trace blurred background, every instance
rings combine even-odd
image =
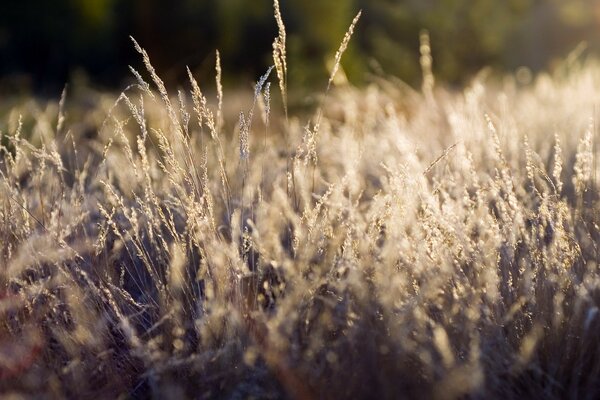
[[[0,93],[6,95],[21,92],[56,95],[67,82],[79,81],[90,82],[101,88],[120,89],[130,75],[127,65],[140,67],[141,63],[129,39],[130,34],[148,51],[159,74],[170,84],[183,83],[187,64],[201,81],[213,80],[215,48],[221,51],[225,83],[230,86],[253,82],[271,63],[271,44],[276,34],[272,0],[23,0],[3,2],[0,16]],[[343,62],[344,71],[352,83],[361,84],[369,72],[396,76],[414,86],[420,83],[419,54],[419,33],[423,28],[430,31],[436,79],[451,84],[460,84],[484,66],[491,66],[498,71],[513,71],[524,65],[533,71],[550,68],[585,40],[585,53],[593,55],[600,53],[600,0],[279,0],[288,34],[289,81],[292,88],[307,88],[322,84],[327,78],[327,63],[333,56],[351,20],[359,9],[363,9],[363,16]]]

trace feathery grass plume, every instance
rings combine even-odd
[[[593,129],[593,120],[591,119],[588,127],[585,132],[584,136],[580,139],[577,150],[575,163],[573,168],[575,174],[572,179],[577,195],[582,197],[589,187],[592,177],[592,171],[594,155],[593,152],[593,139],[592,135]]]
[[[249,140],[249,132],[250,128],[247,120],[242,110],[239,115],[239,155],[240,159],[243,163],[247,163],[249,158],[250,149]]]
[[[533,163],[533,152],[530,146],[528,137],[529,136],[525,135],[523,141],[525,156],[526,165],[525,165],[527,177],[528,181],[529,180],[534,193],[541,198],[542,196],[536,186],[535,177],[535,167]]]
[[[164,83],[157,74],[146,51],[137,43],[133,37],[130,37],[137,52],[142,55],[143,62],[152,79],[158,90],[168,115],[170,124],[169,129],[173,132],[165,132],[161,129],[154,130],[158,138],[159,148],[164,152],[166,164],[162,165],[168,175],[170,180],[174,183],[178,190],[183,191],[183,183],[189,175],[184,171],[192,169],[191,154],[186,149],[186,139],[179,119],[170,99]],[[175,135],[178,140],[170,141],[166,136],[171,133]],[[182,167],[180,160],[182,160],[186,168]]]
[[[274,15],[278,29],[278,35],[275,39],[272,45],[273,51],[273,58],[278,78],[280,90],[281,91],[284,110],[287,119],[288,112],[287,101],[287,69],[286,46],[286,32],[280,9],[279,0],[274,0],[273,4],[274,8]]]
[[[181,119],[182,125],[185,135],[186,140],[189,140],[189,125],[191,118],[191,116],[187,110],[186,99],[185,94],[182,90],[178,90],[179,112]]]
[[[149,55],[147,53],[138,43],[134,38],[130,36],[130,38],[134,45],[135,50],[142,56],[142,60],[146,68],[158,90],[164,103],[167,108],[167,110],[170,114],[173,113],[170,100],[165,86],[163,81],[158,75],[155,70],[150,61]],[[144,81],[140,77],[138,79],[143,87],[148,88],[150,87],[147,85],[143,85]],[[140,75],[131,68],[132,71],[137,79]]]
[[[266,82],[269,77],[272,70],[273,70],[274,66],[270,66],[266,73],[261,76],[255,86],[253,102],[246,118],[243,112],[240,112],[239,119],[239,130],[240,159],[244,164],[244,183],[247,173],[250,150],[250,132],[254,116],[254,112],[257,102],[260,98],[262,92]]]
[[[307,126],[304,131],[302,146],[306,147],[304,153],[306,158],[304,164],[306,166],[309,159],[312,161],[311,166],[312,193],[315,191],[316,171],[316,166],[318,161],[317,150],[317,142],[323,115],[323,108],[328,98],[332,83],[339,68],[342,56],[347,48],[356,26],[361,16],[362,12],[360,10],[354,18],[345,34],[339,47],[335,55],[334,63],[330,75],[324,96],[321,101],[321,104],[317,111],[317,115],[315,119],[314,126],[311,128]]]
[[[263,122],[265,126],[263,139],[262,150],[263,157],[266,157],[267,151],[267,146],[269,134],[269,130],[271,115],[271,96],[270,92],[271,82],[266,82],[263,92],[262,102],[263,108],[262,112],[263,116]],[[264,160],[261,164],[261,175],[259,191],[259,202],[263,202],[263,194],[265,190],[265,164]]]
[[[219,132],[221,130],[224,122],[223,117],[223,96],[222,77],[222,73],[220,55],[219,51],[217,49],[216,54],[216,62],[215,66],[216,74],[215,78],[217,91],[217,120],[216,127]]]
[[[59,107],[57,123],[56,128],[56,135],[59,136],[62,132],[65,121],[65,105],[67,93],[67,86],[65,86],[61,94],[60,100],[59,103]]]
[[[265,116],[264,120],[267,129],[269,124],[271,111],[271,100],[270,89],[271,83],[267,82],[265,86],[263,94],[265,107]],[[267,136],[268,135],[265,135],[265,141]]]
[[[147,94],[152,98],[154,98],[154,94],[151,89],[149,84],[145,81],[139,72],[131,66],[129,66],[129,69],[132,74],[136,79],[140,88]]]
[[[240,124],[240,128],[244,127],[248,132],[245,133],[248,135],[252,125],[254,115],[254,111],[259,100],[264,87],[266,82],[269,77],[272,70],[273,70],[274,66],[270,66],[266,73],[261,76],[257,82],[254,89],[254,93],[252,105],[249,111],[247,116],[243,120],[244,124]],[[242,118],[243,114],[240,115]]]
[[[240,194],[241,203],[240,220],[240,235],[244,241],[247,237],[247,229],[245,225],[246,220],[245,199],[247,183],[249,175],[250,161],[250,134],[256,105],[260,98],[264,86],[274,67],[272,66],[261,76],[255,86],[253,102],[246,118],[242,111],[239,116],[239,155],[242,172],[242,182]],[[252,221],[254,218],[254,206],[251,204],[250,216]],[[244,254],[244,261],[246,261],[246,256],[249,252],[249,249],[242,249],[242,254]]]
[[[497,174],[499,187],[504,191],[507,203],[509,207],[506,211],[505,216],[510,219],[519,218],[521,217],[520,209],[517,198],[515,194],[515,190],[511,168],[502,149],[499,135],[495,125],[490,116],[486,113],[484,116],[488,130],[491,132],[492,136],[494,152],[498,160],[500,169]]]
[[[422,91],[426,98],[431,99],[433,98],[433,91],[435,83],[435,79],[432,70],[432,65],[433,59],[431,53],[431,49],[429,32],[426,30],[422,30],[419,36],[420,41],[420,45],[419,49],[420,53],[420,62],[422,73]]]
[[[278,35],[274,40],[272,46],[272,56],[278,79],[282,100],[286,124],[289,123],[288,107],[287,84],[288,75],[287,68],[286,43],[286,32],[281,13],[279,0],[273,0],[274,14],[278,29]],[[287,189],[288,197],[295,197],[295,180],[292,157],[291,156],[291,140],[288,127],[287,125],[284,130],[286,145],[287,158],[286,165],[286,177],[287,181],[286,185]]]
[[[553,148],[554,152],[553,159],[554,160],[552,170],[552,174],[556,188],[557,188],[557,193],[559,196],[562,194],[562,190],[563,184],[561,176],[563,167],[563,160],[561,142],[558,133],[555,132],[554,139],[555,143]]]
[[[439,156],[423,171],[423,175],[427,175],[436,165],[444,159],[455,149],[458,144],[459,143],[455,143],[445,149],[443,153]]]
[[[227,205],[228,215],[231,215],[231,191],[228,174],[227,174],[225,154],[219,134],[218,124],[212,112],[208,107],[206,98],[203,94],[198,83],[192,74],[189,68],[187,67],[188,77],[192,86],[192,98],[194,105],[194,111],[197,116],[200,130],[205,123],[209,129],[214,148],[217,154],[219,175],[220,175],[222,196]]]
[[[198,83],[194,77],[189,67],[186,67],[190,83],[192,87],[191,93],[194,106],[194,111],[198,120],[198,125],[201,131],[205,123],[207,125],[210,131],[211,140],[218,141],[218,132],[215,120],[211,110],[207,107],[207,99],[203,94]]]
[[[339,48],[335,55],[334,62],[330,76],[328,81],[327,90],[328,92],[330,87],[339,68],[341,60],[343,54],[346,50],[353,34],[355,29],[356,25],[361,17],[362,11],[359,11],[353,20],[344,36]]]

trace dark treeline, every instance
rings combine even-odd
[[[276,31],[271,0],[26,0],[3,2],[0,18],[0,80],[2,88],[42,91],[57,88],[77,76],[89,76],[94,83],[117,88],[129,74],[127,65],[140,65],[129,39],[130,34],[148,51],[161,76],[171,83],[182,81],[187,64],[202,80],[212,76],[215,49],[220,49],[226,81],[239,83],[259,76],[270,64],[271,43]],[[484,66],[508,70],[524,65],[534,70],[546,68],[584,40],[588,41],[588,52],[596,51],[599,42],[600,0],[590,0],[280,0],[288,33],[291,85],[305,86],[319,83],[326,79],[328,62],[335,52],[354,14],[362,8],[363,16],[351,45],[345,56],[344,69],[353,82],[360,83],[365,71],[378,71],[397,76],[412,84],[419,83],[419,31],[429,29],[432,42],[435,75],[440,79],[454,84],[462,81]]]

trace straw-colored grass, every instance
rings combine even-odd
[[[599,218],[596,107],[600,102],[600,68],[594,64],[566,66],[560,74],[538,76],[533,84],[524,87],[509,76],[502,84],[478,77],[460,93],[434,87],[427,36],[423,34],[426,83],[421,93],[383,78],[360,90],[349,86],[329,89],[314,118],[287,116],[285,30],[275,1],[279,35],[274,44],[275,73],[259,79],[250,110],[243,110],[238,124],[223,123],[225,98],[207,99],[190,72],[189,93],[169,93],[137,42],[147,72],[135,74],[138,82],[106,105],[108,95],[84,115],[74,119],[63,102],[42,107],[32,100],[4,116],[0,156],[0,386],[2,395],[48,398],[486,398],[597,398],[600,394],[600,349],[598,345],[600,286],[598,271]],[[271,88],[279,85],[283,104],[272,104]],[[339,63],[349,39],[348,35],[335,59]],[[87,136],[82,126],[93,126],[97,134]]]

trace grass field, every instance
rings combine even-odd
[[[61,102],[42,104],[31,99],[3,112],[0,159],[0,393],[13,398],[348,398],[519,398],[598,398],[600,392],[599,301],[600,201],[598,187],[597,108],[600,103],[600,65],[567,61],[556,73],[539,75],[529,84],[508,75],[503,81],[480,75],[461,91],[435,86],[426,35],[422,39],[423,88],[419,92],[391,79],[376,78],[364,89],[335,83],[337,68],[353,29],[342,42],[327,90],[321,96],[314,116],[287,111],[285,30],[279,17],[279,35],[274,46],[274,68],[257,82],[248,106],[233,123],[221,91],[208,100],[191,74],[186,91],[168,93],[143,50],[138,47],[146,68],[120,96],[101,95],[88,105],[70,111],[68,92]]]

